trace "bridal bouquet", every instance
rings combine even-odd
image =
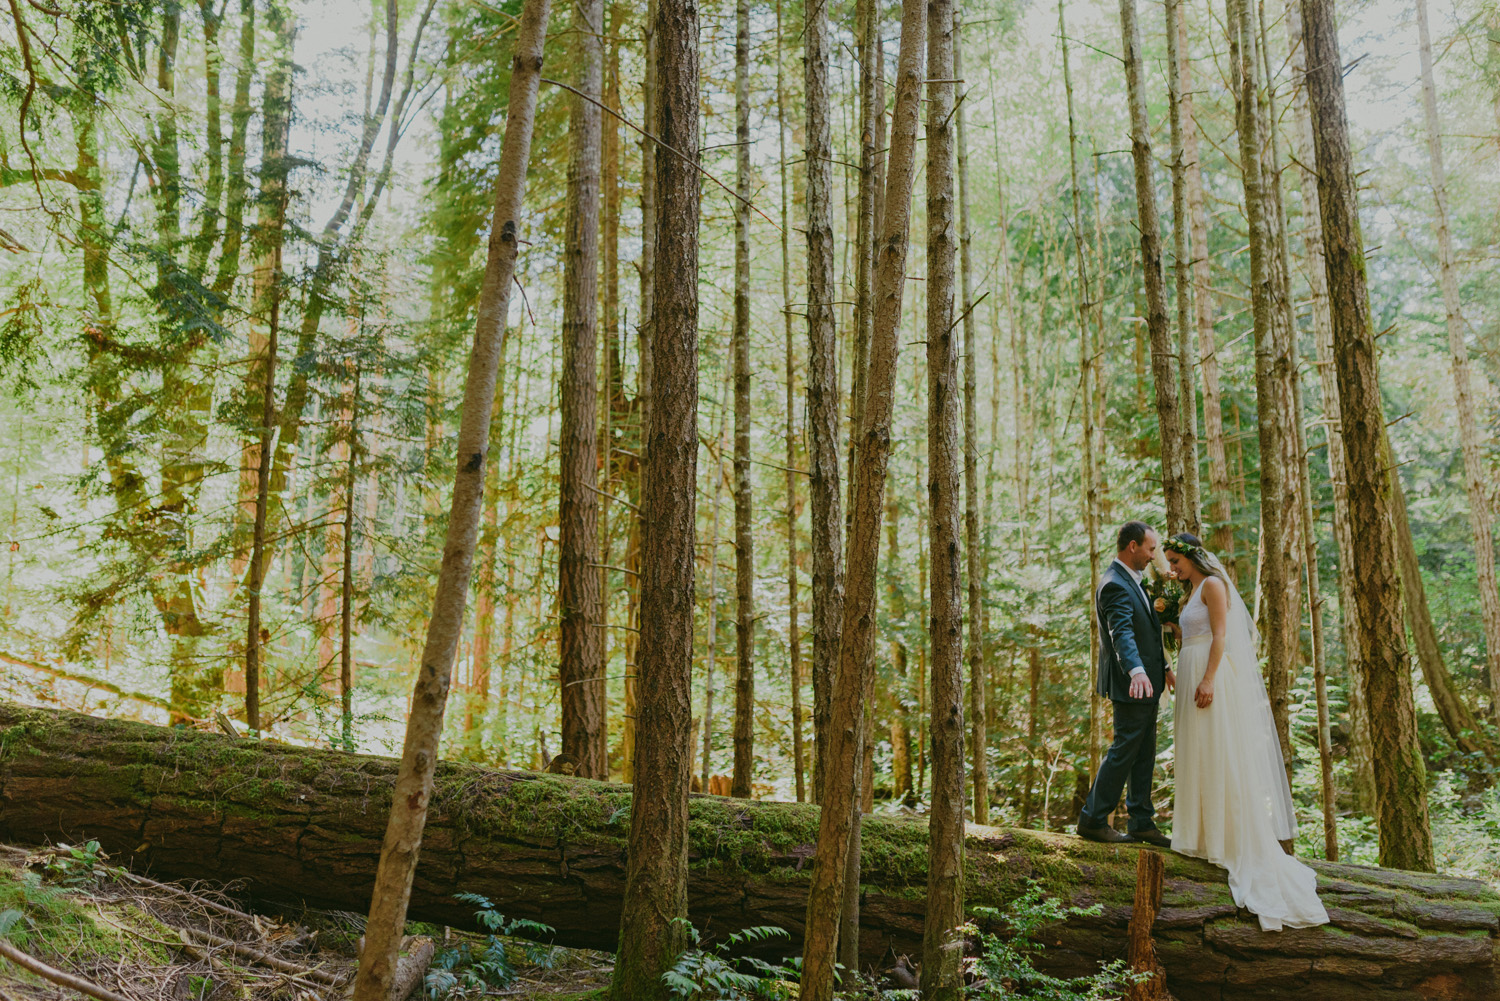
[[[1187,592],[1179,580],[1152,564],[1142,580],[1142,585],[1156,612],[1163,625],[1178,622],[1181,605]]]

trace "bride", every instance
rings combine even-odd
[[[1318,896],[1314,870],[1284,852],[1279,842],[1294,837],[1296,825],[1284,764],[1256,654],[1257,636],[1251,616],[1221,564],[1193,534],[1181,533],[1162,544],[1172,570],[1191,590],[1179,614],[1182,637],[1174,710],[1176,795],[1171,843],[1173,850],[1226,867],[1234,903],[1257,914],[1263,931],[1323,924],[1330,920]]]

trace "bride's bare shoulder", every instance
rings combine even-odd
[[[1203,599],[1215,598],[1222,600],[1227,597],[1227,587],[1224,581],[1216,576],[1207,576],[1200,586]]]

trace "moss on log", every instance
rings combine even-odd
[[[367,907],[396,768],[394,759],[318,750],[0,704],[0,837],[17,843],[96,837],[119,862],[166,877],[237,881],[252,898],[358,911]],[[1500,996],[1496,975],[1500,897],[1478,881],[1315,862],[1332,926],[1267,934],[1232,903],[1222,869],[1167,854],[1162,908],[1153,927],[1159,956],[1177,998],[1244,1001],[1299,996],[1311,999],[1492,999]],[[612,950],[618,932],[631,792],[622,785],[445,762],[439,770],[410,911],[413,919],[472,927],[471,909],[452,900],[460,890],[487,895],[508,916],[533,918],[555,927],[560,944]],[[693,921],[717,934],[756,924],[777,924],[799,937],[818,824],[816,807],[703,796],[692,800],[690,895]],[[1095,845],[1067,835],[971,826],[967,842],[967,904],[1001,907],[1033,878],[1050,893],[1079,905],[1101,904],[1102,914],[1051,930],[1043,966],[1055,972],[1090,971],[1098,960],[1124,956],[1139,848]],[[863,831],[861,942],[866,963],[920,948],[924,907],[926,824],[871,815]]]

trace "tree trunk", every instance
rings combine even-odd
[[[1232,499],[1225,448],[1214,314],[1214,305],[1202,166],[1199,157],[1193,86],[1186,17],[1178,17],[1177,74],[1181,108],[1183,158],[1185,162],[1185,196],[1191,242],[1194,308],[1199,348],[1199,366],[1203,387],[1204,428],[1210,478],[1211,545],[1232,573],[1235,563]]]
[[[802,696],[800,616],[798,586],[797,507],[798,496],[795,409],[795,354],[790,255],[790,180],[787,168],[786,142],[785,87],[782,53],[783,37],[781,0],[777,0],[776,12],[777,34],[777,107],[781,224],[781,272],[783,307],[785,394],[785,468],[788,608],[788,650],[792,711],[793,756],[797,802],[805,802],[806,794]]]
[[[355,551],[354,535],[355,521],[354,517],[357,465],[360,452],[359,429],[359,415],[361,368],[355,363],[348,430],[349,441],[343,489],[343,513],[340,619],[340,710],[341,736],[345,751],[355,750],[353,731],[353,706],[354,663],[353,642],[354,570],[353,555]],[[258,509],[257,522],[262,517]],[[249,679],[247,671],[247,693]],[[263,457],[263,471],[266,464]]]
[[[398,766],[394,759],[252,741],[0,704],[5,744],[0,754],[0,837],[13,844],[96,837],[117,862],[167,878],[239,881],[247,898],[342,910],[363,909]],[[1432,999],[1487,1001],[1495,996],[1500,897],[1481,882],[1311,861],[1332,925],[1261,934],[1252,915],[1234,908],[1222,869],[1182,856],[1166,855],[1162,907],[1152,932],[1173,994],[1184,1001],[1267,1001],[1292,995],[1337,1001]],[[503,913],[551,924],[559,944],[609,950],[623,901],[631,788],[624,786],[443,761],[438,767],[429,831],[409,911],[411,919],[477,930],[473,907],[453,900],[459,890],[487,895]],[[819,812],[811,806],[693,796],[687,839],[692,860],[689,915],[720,937],[745,926],[776,924],[792,932],[792,943],[771,942],[772,955],[797,949],[818,840]],[[1041,966],[1056,975],[1091,972],[1097,960],[1124,957],[1140,848],[1100,846],[1064,835],[971,826],[965,884],[969,905],[1004,908],[1033,879],[1068,904],[1102,903],[1102,913],[1051,929]],[[864,960],[871,964],[916,950],[922,934],[927,834],[922,820],[873,814],[865,825]]]
[[[669,997],[661,976],[683,950],[688,938],[678,919],[687,918],[687,896],[690,697],[693,638],[694,523],[696,507],[698,368],[699,81],[697,6],[688,0],[658,0],[654,34],[659,105],[654,133],[673,154],[656,162],[658,227],[655,246],[656,296],[652,318],[652,407],[648,453],[642,488],[641,588],[638,721],[635,793],[648,808],[631,810],[626,877],[617,959],[610,991],[615,1001],[650,1001]]]
[[[1352,567],[1356,558],[1350,520],[1341,419],[1319,208],[1312,127],[1305,87],[1306,63],[1302,40],[1301,0],[1287,0],[1286,17],[1293,83],[1294,140],[1293,153],[1298,169],[1304,215],[1303,242],[1312,308],[1316,367],[1318,373],[1332,497],[1332,527],[1338,561],[1339,606],[1349,698],[1350,718],[1349,756],[1356,810],[1371,812],[1375,800],[1371,767],[1370,735],[1364,708],[1363,679]]]
[[[573,5],[572,31],[576,57],[580,58],[578,88],[585,96],[571,95],[562,335],[561,429],[559,436],[559,533],[558,577],[560,714],[562,752],[573,756],[580,777],[608,777],[605,719],[605,693],[598,562],[598,462],[597,385],[598,252],[602,126],[598,102],[602,92],[603,0],[581,0]]]
[[[1289,737],[1289,662],[1294,663],[1298,649],[1299,621],[1295,607],[1290,607],[1282,542],[1287,523],[1282,502],[1287,472],[1284,464],[1285,430],[1278,420],[1280,386],[1274,364],[1280,339],[1274,290],[1272,234],[1262,176],[1260,125],[1257,110],[1257,71],[1254,33],[1251,27],[1250,0],[1226,0],[1227,19],[1235,39],[1233,69],[1235,74],[1240,161],[1250,239],[1252,312],[1254,325],[1256,390],[1260,451],[1261,519],[1259,576],[1262,583],[1260,619],[1268,663],[1268,695],[1289,780],[1294,760]]]
[[[754,767],[754,647],[756,618],[754,608],[754,548],[750,440],[751,432],[750,290],[750,250],[749,233],[751,185],[750,162],[749,58],[750,40],[749,0],[737,0],[735,93],[736,107],[736,148],[735,271],[733,350],[734,380],[734,486],[736,574],[736,668],[733,771],[730,795],[742,798],[749,797]]]
[[[531,143],[550,0],[527,0],[522,12],[513,55],[509,106],[497,180],[494,211],[457,443],[458,460],[447,535],[402,754],[371,899],[364,956],[355,984],[354,1001],[385,1001],[395,970],[427,815],[455,653],[462,629],[482,504],[491,403],[494,398],[503,328],[506,320],[519,240],[518,223]]]
[[[1423,93],[1423,107],[1434,199],[1440,285],[1443,300],[1454,390],[1455,414],[1459,428],[1470,529],[1475,553],[1477,580],[1486,645],[1486,658],[1493,724],[1500,728],[1500,592],[1497,588],[1494,536],[1494,516],[1489,491],[1493,478],[1488,474],[1476,417],[1458,275],[1455,267],[1449,216],[1445,166],[1436,97],[1426,0],[1416,0]]]
[[[931,736],[933,760],[927,904],[921,981],[923,997],[949,1001],[962,995],[964,819],[963,605],[960,512],[962,454],[958,428],[960,389],[954,310],[956,247],[953,164],[955,79],[953,0],[930,0],[928,7],[928,73],[926,135],[927,304],[926,331],[927,363],[931,579]]]
[[[704,792],[709,790],[711,774],[711,756],[714,727],[714,705],[718,674],[718,563],[720,508],[724,476],[723,461],[724,427],[726,423],[727,411],[720,396],[721,406],[719,425],[710,454],[713,462],[711,478],[713,482],[709,539],[706,547],[708,576],[706,590],[708,603],[705,631],[705,671],[704,706],[701,722],[702,743],[700,783]],[[730,380],[726,374],[725,387],[727,391]]]
[[[1095,374],[1094,353],[1096,349],[1089,332],[1090,290],[1086,266],[1077,161],[1077,134],[1073,103],[1073,92],[1063,2],[1059,0],[1059,36],[1062,49],[1062,66],[1068,117],[1072,214],[1078,295],[1080,397],[1083,414],[1081,475],[1084,482],[1082,513],[1088,543],[1089,595],[1097,594],[1099,587],[1098,545],[1099,523],[1099,494],[1095,463],[1103,460],[1094,453],[1095,436],[1094,411],[1090,390],[1091,376]],[[1103,741],[1100,717],[1101,698],[1090,684],[1089,757],[1091,774],[1097,771]],[[1096,663],[1102,634],[1096,605],[1091,599],[1089,617],[1090,663]],[[1033,684],[1028,750],[1034,756],[1036,692]],[[1027,766],[1027,810],[1029,814],[1030,773],[1033,759],[1029,756]]]
[[[832,149],[828,76],[831,48],[827,8],[820,4],[807,8],[804,34],[805,56],[807,211],[807,305],[809,348],[807,367],[807,430],[810,446],[811,500],[813,681],[815,747],[814,800],[822,804],[834,670],[843,629],[844,577],[839,488],[839,375],[835,312],[835,253],[832,220]]]
[[[974,309],[967,173],[968,164],[964,103],[960,98],[956,110],[961,301],[964,336],[963,361],[964,495],[964,539],[967,585],[967,608],[969,681],[970,745],[974,823],[989,823],[986,708],[987,664],[984,635],[981,629],[985,572],[978,476],[977,401],[977,368],[978,336]],[[964,80],[962,57],[962,13],[955,7],[953,38],[954,79]]]
[[[1446,665],[1427,599],[1408,515],[1408,508],[1399,470],[1391,453],[1387,451],[1391,488],[1391,527],[1398,560],[1403,603],[1419,666],[1440,719],[1457,747],[1466,754],[1482,753],[1493,763],[1500,764],[1500,755],[1463,700]]]
[[[1163,484],[1169,534],[1181,531],[1188,523],[1188,502],[1181,444],[1178,391],[1171,372],[1172,343],[1170,339],[1161,256],[1160,222],[1156,200],[1139,35],[1134,0],[1121,0],[1120,13],[1127,87],[1130,107],[1133,159],[1147,310],[1146,319],[1150,341],[1152,374],[1156,393],[1156,408],[1160,429]]]
[[[496,573],[499,545],[499,463],[488,463],[486,473],[484,509],[479,546],[479,568],[475,591],[475,632],[472,658],[473,676],[465,702],[463,729],[464,755],[471,760],[482,760],[486,717],[490,700],[493,671],[492,649],[495,621],[497,584]],[[496,441],[504,408],[505,389],[501,381],[491,409],[491,435]],[[510,339],[509,328],[502,336],[500,371],[502,380],[507,369],[507,351]],[[507,457],[514,464],[513,449],[507,449]]]
[[[1202,536],[1200,487],[1197,454],[1197,409],[1190,361],[1190,260],[1188,254],[1187,180],[1186,176],[1181,79],[1176,69],[1183,61],[1178,49],[1181,41],[1179,0],[1167,0],[1165,6],[1168,55],[1169,111],[1172,159],[1171,164],[1174,271],[1176,303],[1176,349],[1179,403],[1179,451],[1184,472],[1185,516],[1184,529],[1197,535]]]
[[[818,843],[828,848],[815,859],[806,910],[802,986],[805,1001],[831,1001],[833,995],[835,943],[847,861],[865,686],[854,682],[872,657],[875,638],[875,599],[880,523],[889,453],[900,314],[909,236],[910,203],[915,173],[915,149],[926,24],[922,0],[904,0],[900,49],[885,206],[877,252],[871,358],[858,452],[849,557],[849,610],[839,649],[839,679],[850,679],[836,688],[832,724],[827,727],[828,780],[822,784]]]
[[[1306,82],[1312,122],[1334,346],[1345,446],[1351,527],[1357,548],[1354,563],[1344,571],[1355,578],[1355,591],[1369,715],[1381,725],[1372,727],[1381,862],[1387,866],[1430,871],[1435,864],[1428,818],[1425,770],[1418,741],[1396,559],[1390,531],[1391,501],[1375,342],[1371,323],[1336,27],[1330,0],[1304,0],[1303,38],[1308,68]]]

